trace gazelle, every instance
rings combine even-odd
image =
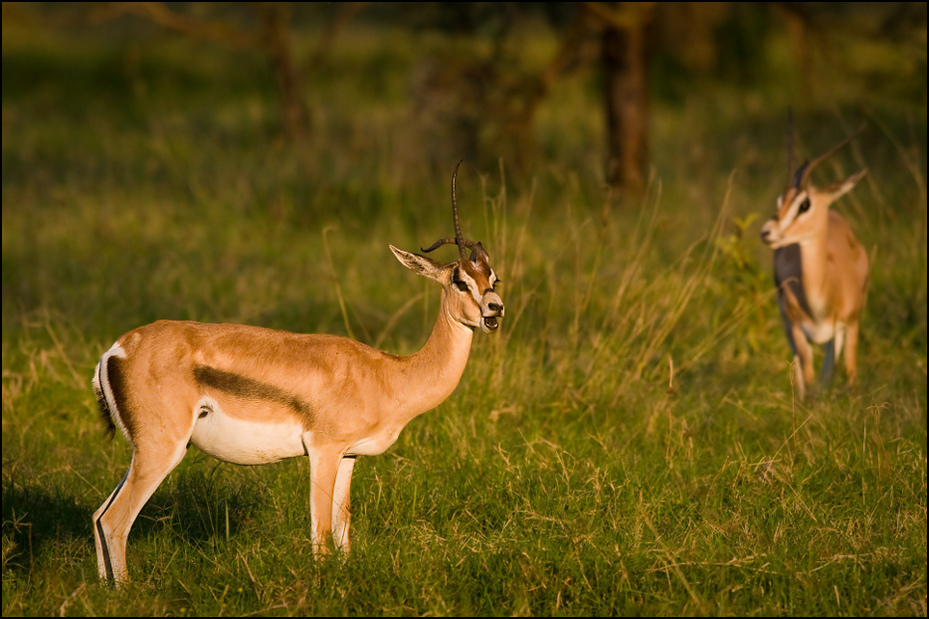
[[[99,360],[92,383],[110,436],[118,426],[134,449],[131,464],[121,482],[92,517],[100,578],[121,581],[128,579],[125,551],[129,530],[144,504],[184,456],[190,444],[223,461],[252,466],[304,455],[310,460],[311,539],[315,553],[328,555],[330,542],[344,553],[349,549],[349,501],[351,477],[356,456],[380,454],[396,441],[400,432],[413,418],[441,404],[457,386],[467,362],[474,329],[495,333],[505,307],[494,286],[499,282],[482,245],[462,237],[455,190],[458,166],[452,178],[452,203],[455,237],[441,238],[423,253],[445,244],[457,244],[459,259],[445,264],[389,246],[404,266],[442,284],[439,315],[425,347],[408,357],[388,354],[351,339],[332,335],[298,334],[251,326],[161,320],[125,333]]]
[[[788,185],[783,194],[777,198],[777,212],[761,228],[761,239],[774,250],[774,272],[780,312],[794,357],[795,379],[800,400],[814,383],[813,343],[826,346],[821,379],[827,383],[831,378],[836,360],[845,349],[845,367],[849,383],[854,385],[857,380],[856,360],[860,317],[864,307],[869,280],[869,266],[867,254],[844,219],[829,207],[833,202],[853,188],[867,171],[863,170],[825,188],[819,188],[811,184],[811,173],[815,167],[839,151],[862,131],[863,127],[827,152],[793,171],[791,126],[788,135]]]

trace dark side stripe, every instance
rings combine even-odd
[[[812,314],[804,291],[801,255],[801,249],[799,244],[795,243],[774,249],[774,273],[775,281],[779,291],[779,296],[784,294],[781,287],[786,286],[793,294],[800,304],[803,311],[808,315]]]
[[[222,370],[207,366],[199,365],[194,367],[194,378],[200,384],[243,399],[271,401],[288,407],[306,417],[312,417],[311,407],[299,397],[279,387],[239,374]]]

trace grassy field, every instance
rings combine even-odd
[[[798,150],[814,157],[866,119],[870,129],[816,177],[825,184],[866,165],[870,174],[837,206],[872,256],[872,282],[860,348],[860,387],[849,390],[841,373],[833,389],[800,403],[791,394],[789,350],[777,315],[770,256],[756,235],[785,179],[784,120],[791,89],[746,92],[723,88],[652,108],[652,184],[641,201],[615,203],[603,187],[600,109],[587,74],[573,75],[549,99],[536,120],[537,156],[528,174],[511,174],[507,165],[464,162],[457,182],[464,234],[485,243],[499,277],[507,312],[499,334],[476,334],[469,363],[458,390],[439,408],[413,421],[385,455],[358,459],[353,484],[353,546],[351,556],[317,561],[309,543],[308,463],[301,458],[259,468],[223,464],[193,449],[145,506],[130,535],[128,557],[133,583],[119,590],[98,582],[90,517],[123,476],[132,453],[121,436],[105,441],[89,382],[96,360],[122,332],[160,318],[246,323],[295,331],[349,335],[393,353],[412,353],[423,344],[435,319],[440,287],[408,272],[389,254],[388,243],[412,251],[450,233],[449,182],[456,160],[429,157],[444,136],[423,134],[405,82],[427,40],[352,28],[310,85],[311,140],[298,147],[280,138],[273,81],[259,58],[177,38],[49,34],[38,28],[8,29],[3,20],[2,615],[927,615],[927,285],[926,108],[853,95],[797,107]]]

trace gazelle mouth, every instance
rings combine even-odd
[[[493,316],[484,316],[483,321],[484,330],[490,332],[497,330],[499,326],[498,322],[497,317]]]

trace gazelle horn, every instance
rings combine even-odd
[[[793,135],[793,120],[792,109],[788,107],[787,132],[786,136],[787,142],[787,153],[788,157],[787,166],[787,181],[788,185],[787,190],[791,189],[791,183],[793,180],[793,148],[794,144]]]
[[[423,252],[430,252],[439,247],[445,244],[457,244],[461,260],[466,259],[466,248],[472,249],[471,261],[472,261],[480,255],[486,256],[486,252],[480,244],[464,238],[461,232],[457,206],[456,187],[456,182],[458,169],[462,160],[459,160],[454,172],[451,186],[453,218],[456,237],[449,237],[441,238],[427,248],[421,248]]]
[[[864,131],[866,125],[863,124],[858,130],[851,134],[844,140],[812,161],[808,161],[801,165],[796,172],[794,180],[794,187],[798,189],[807,187],[809,183],[812,170],[818,165],[835,154]]]

